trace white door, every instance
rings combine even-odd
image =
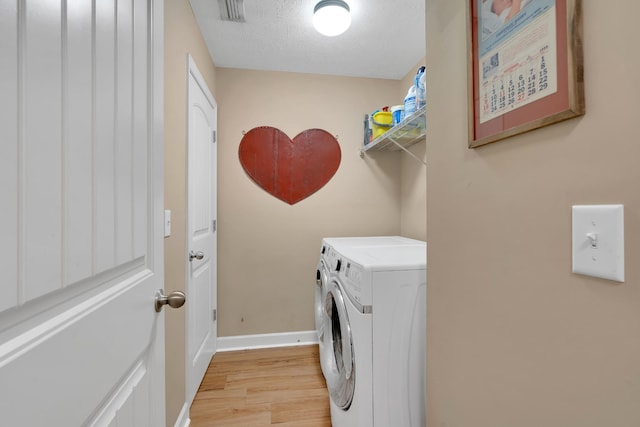
[[[164,315],[154,310],[155,291],[163,286],[162,214],[163,210],[162,83],[162,0],[23,0],[0,2],[0,184],[0,390],[0,424],[7,426],[164,426]]]
[[[188,118],[187,213],[187,290],[186,365],[186,403],[191,403],[205,374],[207,368],[216,350],[217,328],[216,314],[217,300],[217,243],[216,234],[217,166],[217,146],[216,142],[217,116],[216,103],[193,59],[190,55],[188,61],[188,87],[187,114]]]

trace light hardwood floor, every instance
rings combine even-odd
[[[328,391],[319,364],[318,345],[224,352],[215,354],[190,410],[191,427],[232,426],[326,427],[331,427]]]

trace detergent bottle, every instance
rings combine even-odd
[[[423,66],[418,69],[413,83],[408,90],[407,94],[404,100],[404,114],[405,118],[408,117],[416,111],[417,107],[417,95],[418,87],[420,76],[424,73],[425,67]]]
[[[404,100],[404,116],[407,117],[414,113],[416,109],[416,90],[415,85],[411,85]]]
[[[426,72],[422,66],[423,70],[420,74],[418,79],[418,83],[416,86],[416,110],[420,109],[426,105]]]

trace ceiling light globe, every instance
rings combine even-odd
[[[349,7],[343,0],[322,0],[315,6],[314,11],[313,24],[318,32],[326,36],[336,36],[346,31],[349,27],[351,23],[351,19]]]

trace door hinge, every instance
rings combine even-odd
[[[213,232],[216,232],[217,230],[217,220],[215,219],[213,220],[212,221],[212,226]]]
[[[212,143],[216,143],[217,141],[217,134],[216,130],[212,130]]]
[[[213,309],[212,314],[213,321],[214,323],[217,319],[217,309]]]

